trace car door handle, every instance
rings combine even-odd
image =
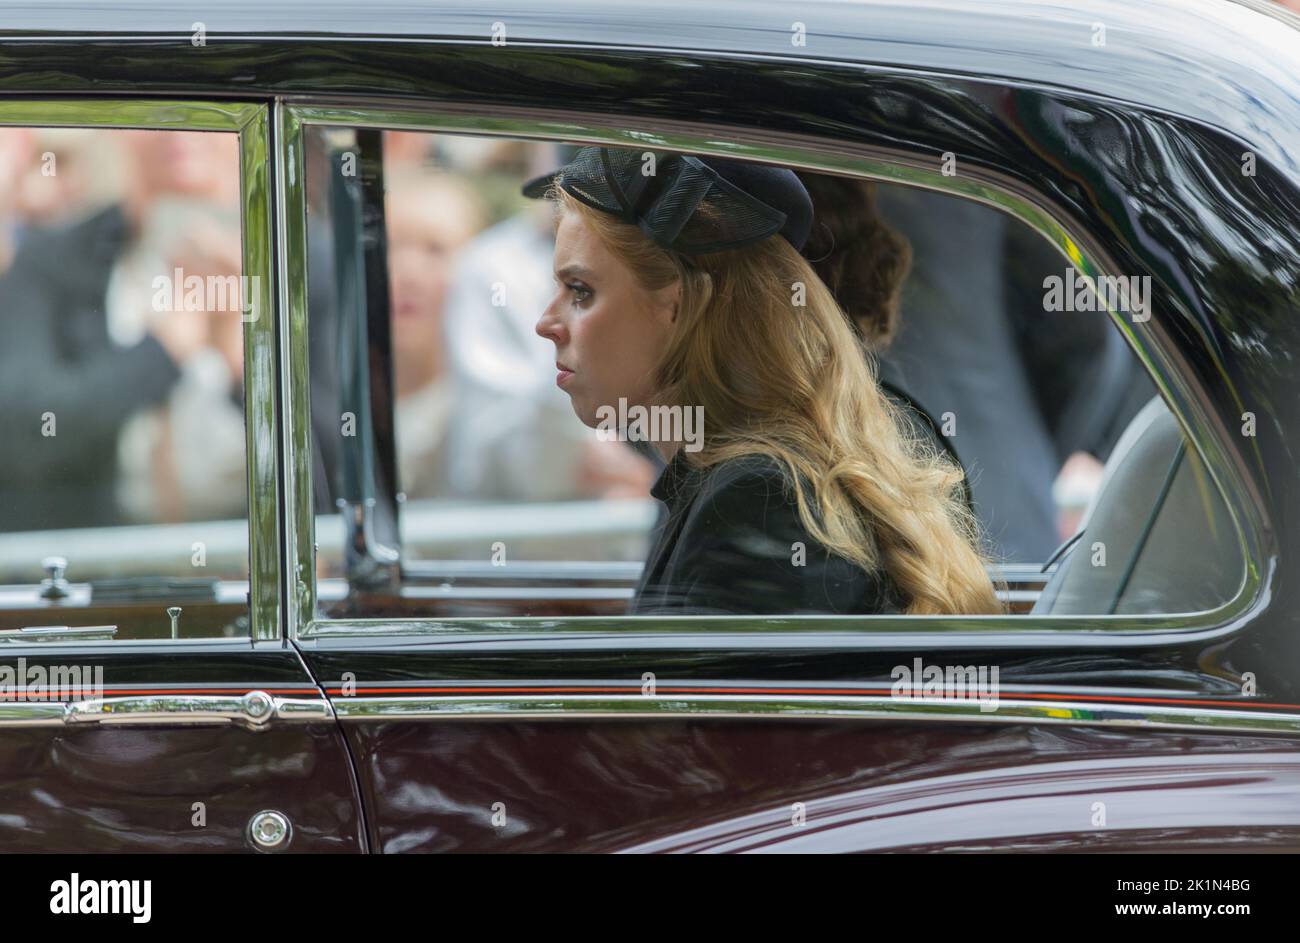
[[[84,700],[68,703],[64,709],[64,722],[69,725],[92,724],[106,725],[133,724],[236,724],[252,730],[266,729],[274,720],[304,721],[333,719],[332,707],[325,698],[289,698],[275,697],[263,691],[253,691],[241,696],[215,695],[148,695]]]

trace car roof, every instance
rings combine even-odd
[[[1102,96],[1196,119],[1239,135],[1257,151],[1300,175],[1296,157],[1300,117],[1300,18],[1265,0],[1084,0],[815,0],[794,6],[771,0],[669,0],[625,5],[602,0],[554,0],[511,8],[497,0],[367,0],[184,0],[165,4],[99,5],[77,0],[28,0],[6,4],[0,50],[14,43],[113,39],[120,43],[169,37],[188,45],[196,24],[203,23],[210,47],[237,39],[275,47],[278,57],[292,56],[293,48],[372,40],[490,45],[494,23],[504,23],[506,46],[573,50],[581,48],[852,63],[1008,80]],[[0,91],[18,91],[31,66],[25,58],[5,64],[0,54]],[[793,42],[797,22],[807,28],[804,45]]]

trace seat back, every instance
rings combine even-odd
[[[1085,516],[1081,538],[1075,541],[1052,574],[1032,612],[1038,614],[1169,614],[1214,610],[1234,597],[1244,579],[1245,561],[1237,533],[1221,493],[1164,402],[1157,396],[1136,415],[1112,451],[1100,486]]]

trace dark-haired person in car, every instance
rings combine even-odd
[[[1123,429],[1155,392],[1143,368],[1105,317],[1050,316],[1042,308],[1044,276],[1062,271],[1066,262],[1044,238],[997,210],[949,195],[855,178],[802,172],[799,176],[813,199],[816,222],[804,251],[874,356],[882,387],[928,419],[932,433],[949,426],[953,434],[939,440],[966,469],[986,554],[1000,562],[1042,563],[1059,543],[1075,532],[1079,510],[1055,505],[1076,480],[1085,494],[1100,480],[1101,466]]]

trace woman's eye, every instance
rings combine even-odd
[[[592,292],[585,285],[570,282],[567,286],[573,294],[575,302],[580,303],[585,303],[591,296]]]

